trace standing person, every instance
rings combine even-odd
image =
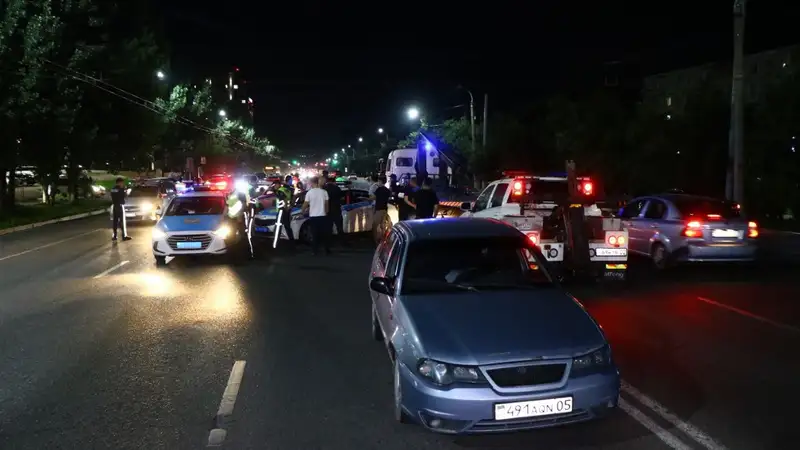
[[[372,226],[373,236],[376,243],[380,242],[386,232],[384,228],[388,217],[388,204],[391,197],[391,191],[385,186],[386,182],[386,176],[382,176],[380,177],[376,177],[378,182],[377,186],[373,193],[370,194],[370,199],[375,201]]]
[[[381,178],[377,175],[372,175],[371,178],[371,182],[372,182],[369,189],[369,195],[371,199],[373,197],[376,190],[379,186],[379,180]],[[386,184],[385,181],[386,180],[385,176],[383,177],[384,183],[381,184]]]
[[[438,197],[432,187],[432,180],[430,177],[426,177],[423,182],[421,189],[415,192],[414,195],[405,199],[407,204],[416,210],[416,219],[434,218],[438,209],[439,201]]]
[[[343,193],[333,178],[329,177],[329,173],[327,170],[322,172],[322,177],[324,184],[323,189],[328,193],[329,203],[329,208],[328,217],[331,223],[331,232],[335,227],[339,244],[343,244],[344,240],[344,235],[342,209],[341,210]]]
[[[117,177],[115,186],[110,190],[110,194],[112,202],[112,228],[113,230],[112,241],[116,241],[118,235],[117,230],[120,229],[122,233],[122,237],[123,241],[127,241],[131,239],[127,234],[127,230],[124,206],[126,198],[126,189],[123,177]]]
[[[303,211],[308,212],[309,216],[308,222],[312,235],[312,251],[316,256],[319,252],[320,243],[325,247],[326,254],[330,254],[330,242],[329,235],[331,231],[331,225],[328,218],[329,204],[328,192],[319,187],[321,180],[317,177],[311,178],[311,189],[306,193],[305,200],[303,204]]]
[[[295,242],[293,231],[291,227],[291,211],[293,207],[294,196],[291,189],[281,183],[281,181],[276,181],[273,185],[273,189],[278,199],[279,200],[284,202],[284,207],[281,216],[281,227],[284,229],[291,246],[294,246]]]
[[[399,187],[397,196],[398,218],[401,221],[410,219],[414,209],[411,205],[413,204],[413,197],[417,190],[417,186],[416,177],[409,178],[409,184],[404,186]]]

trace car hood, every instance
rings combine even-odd
[[[223,215],[190,215],[188,216],[166,216],[161,218],[158,224],[159,228],[166,232],[174,232],[185,231],[189,232],[198,231],[210,231],[218,229],[221,225],[223,220]]]
[[[469,365],[482,365],[537,358],[551,359],[577,356],[601,347],[606,341],[598,326],[581,305],[560,289],[545,289],[538,291],[512,291],[403,296],[402,302],[411,324],[417,332],[424,351],[430,358],[451,363]]]

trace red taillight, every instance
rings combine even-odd
[[[620,246],[624,246],[626,243],[626,239],[625,235],[624,235],[607,234],[606,239],[606,241],[609,245],[617,247]]]
[[[584,182],[582,185],[582,193],[585,195],[591,195],[593,191],[593,184],[590,182]]]
[[[758,226],[756,222],[752,221],[748,222],[748,237],[751,238],[756,238],[760,235],[759,234]]]
[[[702,227],[702,223],[698,221],[691,221],[687,223],[687,224],[682,233],[683,236],[690,238],[702,238],[703,234]]]
[[[708,214],[707,217],[710,220],[719,220],[722,218],[721,215],[717,214]]]
[[[540,241],[539,238],[539,234],[537,233],[528,233],[527,236],[528,238],[533,244],[538,246]]]

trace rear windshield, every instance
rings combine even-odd
[[[225,202],[223,198],[219,197],[176,197],[170,204],[166,212],[165,216],[179,216],[202,215],[220,215],[224,212]]]
[[[153,197],[157,196],[159,192],[159,188],[155,186],[149,186],[145,187],[133,187],[129,196],[129,197],[133,198],[140,197]]]
[[[683,218],[694,217],[705,217],[709,215],[718,215],[723,218],[728,219],[736,218],[740,217],[740,212],[735,203],[722,200],[703,198],[679,198],[673,200],[680,213]]]
[[[429,240],[412,243],[409,248],[403,273],[403,293],[408,294],[435,292],[462,292],[490,290],[511,290],[535,288],[553,285],[551,279],[525,238],[486,237],[480,238]]]
[[[568,194],[568,187],[566,181],[554,181],[532,180],[524,180],[524,183],[530,183],[531,185],[530,195],[536,195],[537,199],[554,201]],[[509,196],[507,203],[519,203],[520,197]]]

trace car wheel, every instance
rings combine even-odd
[[[402,406],[403,397],[402,396],[402,387],[400,371],[400,364],[395,358],[394,363],[394,379],[393,383],[394,399],[394,416],[396,421],[403,424],[410,423],[409,417]]]
[[[374,304],[373,303],[372,310],[372,335],[374,340],[379,341],[383,341],[384,338],[377,315]]]
[[[166,256],[160,256],[156,255],[155,258],[156,265],[157,267],[161,267],[166,266]]]
[[[313,238],[312,238],[310,226],[307,223],[302,225],[300,230],[299,233],[299,239],[303,242],[307,244],[311,244]]]
[[[665,246],[659,243],[653,245],[651,253],[651,257],[655,268],[660,271],[668,268],[670,256]]]

